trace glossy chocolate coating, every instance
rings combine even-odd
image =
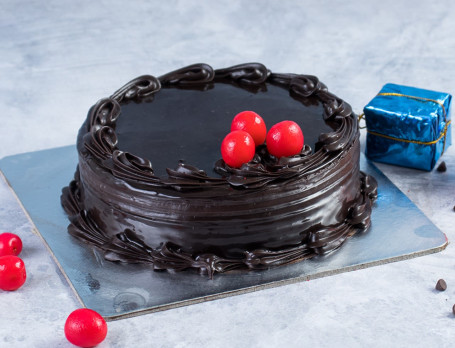
[[[117,119],[115,131],[117,135],[119,148],[151,161],[155,175],[160,176],[166,175],[166,168],[176,169],[179,161],[193,165],[212,176],[219,176],[213,171],[215,163],[220,159],[221,141],[230,130],[232,120],[237,113],[246,110],[253,110],[261,115],[269,127],[280,121],[298,119],[305,136],[305,143],[313,148],[320,134],[334,131],[321,117],[323,112],[322,105],[315,97],[304,99],[308,106],[304,106],[301,101],[289,97],[289,91],[285,88],[267,83],[262,90],[255,92],[236,87],[231,84],[216,83],[205,91],[194,89],[163,88],[155,96],[153,102],[131,103],[122,106],[121,116]]]
[[[102,100],[92,107],[78,137],[79,165],[73,182],[63,190],[62,203],[71,220],[70,233],[105,250],[107,259],[131,262],[151,262],[156,269],[177,269],[195,268],[211,274],[237,268],[261,269],[293,262],[334,250],[350,235],[369,226],[372,202],[376,196],[376,181],[359,170],[360,147],[357,120],[349,105],[329,92],[314,76],[287,74],[272,74],[262,64],[252,63],[214,71],[209,65],[198,64],[181,69],[158,78],[143,76],[132,81],[108,98]],[[234,115],[247,108],[261,114],[269,127],[280,120],[291,119],[300,124],[304,131],[306,144],[300,155],[278,159],[268,154],[265,146],[258,146],[254,160],[238,169],[230,168],[220,158],[219,147]]]

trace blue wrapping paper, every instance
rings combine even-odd
[[[394,84],[386,84],[364,109],[364,115],[366,122],[367,129],[366,156],[375,161],[425,170],[430,171],[443,153],[451,144],[451,131],[450,108],[451,98],[450,94]]]

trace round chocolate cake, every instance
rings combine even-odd
[[[374,179],[359,170],[360,147],[357,118],[349,105],[331,93],[316,77],[307,75],[272,73],[260,63],[249,63],[215,71],[207,64],[195,64],[156,78],[148,75],[136,78],[109,97],[101,100],[93,106],[79,132],[77,143],[79,161],[74,180],[63,189],[62,204],[70,219],[69,231],[73,236],[101,248],[107,260],[150,263],[157,270],[181,270],[193,268],[210,275],[234,269],[264,269],[298,261],[335,250],[350,236],[369,227],[372,204],[376,196],[377,185]],[[220,146],[235,114],[245,110],[252,110],[261,115],[268,127],[283,120],[291,120],[299,124],[304,133],[305,143],[301,152],[295,156],[277,158],[268,153],[266,145],[258,145],[253,160],[237,168],[230,167],[221,159]]]

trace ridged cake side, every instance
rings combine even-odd
[[[194,268],[210,274],[239,268],[260,269],[286,264],[335,250],[354,232],[368,228],[377,186],[375,179],[362,173],[359,168],[360,145],[357,118],[348,104],[335,96],[314,76],[270,73],[262,64],[250,63],[226,69],[214,70],[206,64],[193,65],[157,78],[146,76],[135,79],[108,98],[101,100],[92,108],[78,135],[79,166],[73,182],[63,190],[62,203],[72,222],[68,229],[71,234],[104,250],[107,259],[128,262],[150,262],[155,269],[179,269]],[[230,168],[221,160],[214,165],[219,177],[210,176],[190,164],[179,163],[175,169],[168,169],[166,177],[156,177],[150,161],[119,149],[115,129],[123,104],[133,100],[139,102],[151,99],[162,88],[171,87],[203,89],[214,83],[230,83],[244,89],[260,89],[267,83],[273,83],[289,90],[291,97],[298,100],[314,96],[324,107],[322,118],[333,125],[334,131],[320,135],[314,154],[307,145],[298,156],[278,159],[268,154],[264,146],[257,147],[255,159],[238,169]]]

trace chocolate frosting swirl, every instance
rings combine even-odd
[[[357,117],[348,104],[328,91],[326,86],[313,75],[272,73],[261,63],[248,63],[214,71],[208,64],[196,64],[173,71],[158,78],[147,75],[136,78],[117,91],[109,98],[102,99],[91,108],[87,118],[78,135],[79,166],[74,179],[62,192],[62,204],[70,219],[69,233],[104,250],[107,260],[126,262],[143,262],[152,264],[154,269],[182,270],[192,268],[211,275],[235,269],[263,269],[290,263],[333,251],[355,232],[369,228],[372,205],[377,195],[377,183],[373,178],[359,171],[360,150]],[[183,162],[177,163],[175,169],[167,168],[167,176],[156,177],[150,160],[123,150],[119,146],[116,127],[123,105],[131,102],[142,103],[158,95],[161,88],[192,88],[204,91],[216,83],[229,84],[252,91],[267,90],[267,84],[273,84],[289,90],[289,96],[306,105],[314,102],[321,103],[323,108],[322,118],[334,131],[320,134],[314,150],[306,144],[299,155],[277,159],[268,153],[265,145],[257,147],[254,159],[240,168],[231,168],[221,159],[215,163],[215,171],[221,177],[214,177],[193,165]]]
[[[270,75],[270,71],[263,65],[259,63],[250,63],[248,64],[242,64],[238,65],[228,68],[223,69],[219,69],[215,71],[215,75],[217,80],[222,80],[224,79],[242,84],[249,85],[258,85],[264,83]]]
[[[151,100],[150,99],[156,92],[160,90],[161,86],[159,80],[153,76],[147,75],[143,75],[131,81],[121,88],[114,93],[111,98],[119,103],[123,102],[136,101],[141,101],[145,99]]]
[[[195,64],[171,72],[158,78],[163,86],[178,85],[183,86],[204,84],[212,81],[215,74],[211,66],[204,64]]]

